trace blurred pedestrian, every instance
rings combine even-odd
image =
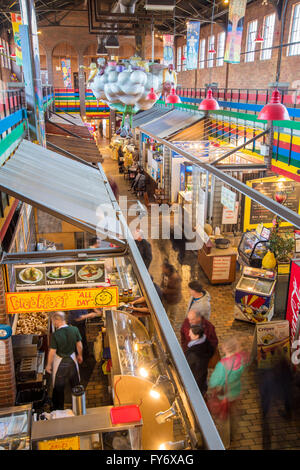
[[[277,409],[280,416],[287,420],[291,419],[293,406],[292,401],[292,394],[293,376],[290,364],[286,357],[283,353],[276,351],[273,361],[269,368],[258,369],[258,379],[261,404],[263,419],[263,449],[266,450],[271,448],[271,437],[268,420],[271,407],[276,404],[276,408],[281,405],[281,408]]]
[[[119,197],[119,190],[118,186],[116,182],[112,177],[108,176],[107,178],[113,192],[116,199],[117,201]]]
[[[209,380],[209,392],[208,405],[217,426],[225,448],[230,446],[231,439],[235,431],[237,423],[237,404],[241,394],[242,385],[241,384],[241,378],[249,361],[248,355],[241,350],[240,344],[237,338],[233,337],[225,339],[221,347],[224,353],[224,357],[217,364]]]
[[[136,229],[134,236],[135,241],[147,269],[149,269],[152,259],[152,249],[151,245],[144,237],[144,232],[140,229]]]
[[[212,323],[207,320],[198,310],[190,310],[181,327],[181,345],[184,352],[187,352],[188,344],[190,340],[189,331],[191,326],[198,325],[202,326],[205,335],[215,351],[216,351],[218,344],[218,339],[215,330],[215,328]]]
[[[194,325],[190,327],[189,334],[190,340],[187,346],[187,350],[185,354],[188,363],[194,376],[202,395],[205,395],[207,388],[207,382],[208,366],[209,360],[212,356],[214,352],[214,348],[208,340],[201,325]]]
[[[181,285],[182,281],[180,276],[176,270],[174,266],[169,263],[168,260],[164,260],[162,267],[162,281],[161,285],[163,298],[163,303],[171,323],[173,323],[175,319],[177,311],[177,306],[180,301],[182,297],[182,289]]]
[[[195,280],[188,283],[188,285],[191,296],[188,302],[187,314],[191,309],[199,311],[203,317],[209,320],[210,315],[211,311],[210,299],[210,295],[203,287],[199,280]]]

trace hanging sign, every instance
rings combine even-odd
[[[223,207],[222,220],[222,224],[237,224],[238,220],[238,216],[239,204],[237,201],[235,204],[235,210],[233,211],[227,208],[228,207]]]
[[[102,287],[92,289],[74,289],[54,291],[40,291],[26,292],[6,293],[6,308],[8,314],[56,311],[62,311],[82,309],[91,309],[105,307],[114,307],[118,306],[118,286]]]
[[[173,50],[174,44],[174,36],[172,35],[163,35],[163,59],[164,65],[168,66],[174,64],[174,48]]]
[[[236,193],[230,190],[224,186],[222,186],[221,193],[221,204],[227,208],[232,211],[234,211],[236,206]]]
[[[39,450],[80,450],[80,440],[79,436],[73,436],[75,437],[70,437],[59,439],[50,440],[39,442],[38,447],[39,445]]]
[[[12,13],[11,14],[11,18],[12,26],[14,37],[15,47],[16,59],[16,63],[18,66],[22,66],[22,56],[21,41],[19,31],[19,27],[21,23],[22,25],[22,19],[20,14]]]
[[[244,19],[246,8],[247,0],[231,0],[229,7],[229,12],[227,32],[226,49],[225,48],[224,62],[233,63],[240,63],[240,59],[242,38],[243,31]]]
[[[200,32],[200,22],[190,21],[187,25],[187,49],[186,68],[189,70],[197,69],[198,63],[199,40]]]

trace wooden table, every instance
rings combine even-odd
[[[206,275],[208,279],[211,284],[226,284],[231,283],[235,281],[236,271],[237,248],[233,247],[230,247],[226,249],[222,249],[212,248],[210,254],[207,254],[203,248],[198,251],[198,260],[201,267],[203,271]]]

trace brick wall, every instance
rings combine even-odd
[[[0,364],[0,407],[7,407],[15,405],[16,389],[13,355],[11,338],[10,338],[6,340],[1,340],[1,342],[5,347],[5,364]],[[8,324],[8,319],[6,314],[5,301],[5,290],[3,278],[2,274],[2,270],[0,270],[0,324]]]
[[[260,45],[256,45],[255,61],[249,63],[245,62],[245,55],[241,55],[241,60],[240,64],[225,64],[220,67],[216,67],[214,62],[214,67],[209,69],[205,63],[205,69],[199,69],[196,76],[193,71],[187,71],[178,73],[178,83],[186,87],[204,87],[206,83],[209,83],[209,71],[211,70],[211,82],[217,82],[220,88],[267,88],[269,83],[275,82],[279,49],[273,49],[271,59],[267,60],[260,60]],[[248,6],[246,11],[242,43],[242,52],[245,52],[246,46],[248,23],[256,19],[258,20],[258,31],[262,33],[264,16],[268,15],[276,11],[274,7],[270,2],[268,6],[261,6],[261,0],[258,1]],[[280,82],[288,82],[292,89],[294,80],[300,80],[300,56],[287,56],[287,47],[283,47],[280,80]],[[295,4],[299,3],[299,0],[289,0],[287,9],[283,44],[288,43],[290,34],[290,27],[293,8]],[[280,32],[281,24],[276,13],[273,41],[273,46],[280,45]],[[210,25],[201,27],[200,36],[200,40],[206,37],[206,58],[207,56],[207,44],[210,33]],[[214,24],[213,33],[215,36],[215,48],[217,48],[217,36],[219,32],[224,31],[222,25]],[[186,44],[186,38],[180,38],[177,42],[178,47]]]

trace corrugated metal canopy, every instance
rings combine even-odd
[[[141,126],[142,124],[146,124],[152,122],[152,121],[157,119],[172,111],[172,109],[170,108],[164,108],[154,107],[149,110],[144,111],[137,114],[133,117],[133,121],[132,126],[134,128]]]
[[[125,246],[124,242],[120,240],[121,230],[114,208],[115,201],[110,198],[106,185],[98,169],[75,161],[44,148],[29,141],[23,140],[14,155],[0,168],[0,189],[5,192],[15,197],[68,222],[82,229],[93,233],[102,234],[110,241],[119,246]]]
[[[186,128],[202,119],[204,117],[204,113],[199,113],[193,114],[173,109],[172,111],[158,119],[153,122],[146,124],[140,126],[141,130],[147,134],[147,131],[161,138],[166,138],[179,131]]]

